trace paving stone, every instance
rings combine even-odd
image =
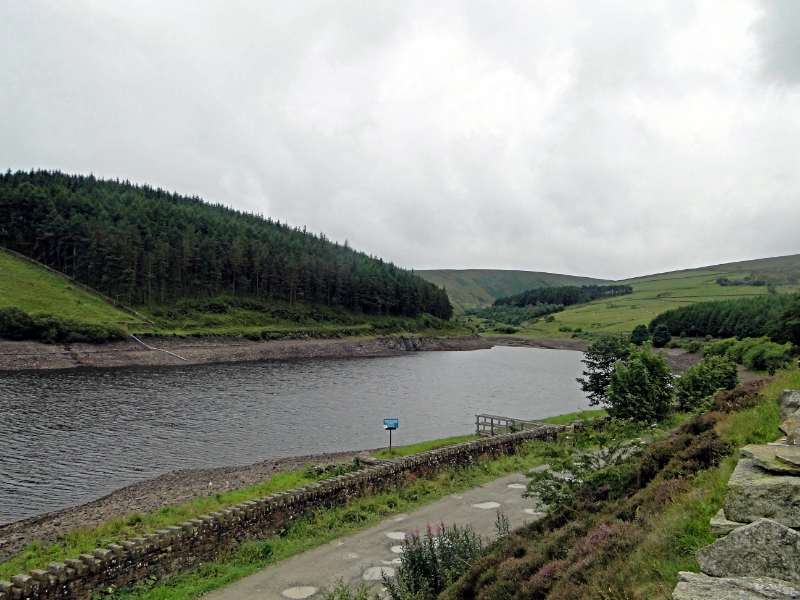
[[[681,572],[678,578],[678,583],[672,595],[673,600],[759,600],[800,599],[800,591],[790,583],[772,578],[755,578],[751,577],[733,578],[710,577],[704,574]]]
[[[719,535],[726,535],[739,528],[747,524],[728,520],[725,516],[724,510],[720,509],[716,515],[710,519],[710,525],[712,533]]]
[[[750,459],[741,459],[729,480],[728,489],[724,504],[724,513],[729,520],[737,522],[750,523],[762,518],[769,518],[789,527],[800,527],[800,478],[791,476],[771,473],[759,467]]]
[[[774,473],[794,475],[800,475],[800,466],[791,461],[800,461],[800,446],[788,445],[784,446],[766,445],[747,445],[740,449],[740,454],[752,460],[758,466],[769,471]],[[777,458],[779,454],[781,458]]]
[[[697,551],[696,557],[703,573],[715,577],[769,577],[790,582],[795,585],[800,584],[800,533],[770,519],[762,519],[735,530],[708,546]]]

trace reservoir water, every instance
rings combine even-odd
[[[90,501],[126,485],[178,469],[245,465],[268,459],[388,446],[388,434],[382,428],[382,418],[399,418],[399,429],[393,433],[393,444],[401,445],[473,432],[477,412],[531,420],[581,410],[589,406],[575,379],[582,372],[581,352],[497,347],[490,350],[462,352],[422,352],[390,357],[352,358],[189,366],[4,373],[0,375],[0,410],[4,425],[0,440],[0,524]]]

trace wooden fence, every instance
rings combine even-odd
[[[476,435],[490,436],[540,428],[547,424],[540,422],[516,419],[494,415],[476,414]]]

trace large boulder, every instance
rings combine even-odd
[[[789,582],[795,585],[800,584],[800,533],[770,519],[762,519],[735,530],[725,537],[696,552],[696,557],[702,572],[713,577],[767,577]]]
[[[729,480],[728,489],[724,503],[724,515],[733,522],[750,523],[762,518],[772,519],[786,526],[796,528],[800,527],[800,477],[773,474],[759,467],[750,459],[741,459],[735,469]]]
[[[777,401],[780,408],[781,419],[784,420],[788,417],[796,412],[800,407],[800,391],[796,390],[784,390],[778,397]]]
[[[800,591],[788,582],[770,578],[754,578],[750,577],[736,578],[718,578],[696,573],[680,572],[678,579],[678,583],[672,595],[673,600],[757,600],[800,599]]]

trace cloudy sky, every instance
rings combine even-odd
[[[304,226],[408,268],[505,268],[616,278],[737,260],[800,253],[800,0],[710,0],[396,1],[307,1],[3,0],[0,9],[0,169],[46,168],[147,183]]]

